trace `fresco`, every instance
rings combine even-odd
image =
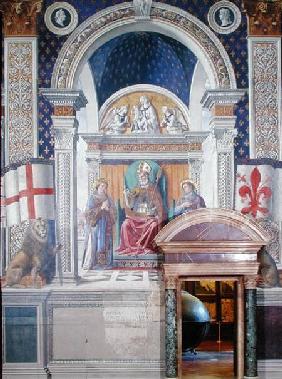
[[[99,133],[83,133],[84,145],[79,145],[78,158],[78,222],[79,266],[82,271],[120,267],[158,268],[162,257],[154,245],[154,238],[163,225],[180,214],[206,205],[204,201],[196,192],[196,185],[191,180],[187,182],[189,175],[189,165],[187,159],[187,149],[201,150],[201,143],[184,144],[183,136],[189,133],[190,124],[189,109],[177,96],[166,89],[152,85],[135,85],[121,90],[114,94],[104,103],[99,112]],[[80,185],[89,181],[85,159],[91,167],[92,155],[100,157],[95,180],[86,186]],[[175,159],[174,154],[178,154],[179,158]],[[109,154],[111,159],[105,158]]]
[[[195,184],[187,178],[188,172],[188,163],[166,164],[147,159],[145,160],[136,160],[130,164],[102,165],[101,170],[102,176],[94,184],[94,192],[89,197],[84,211],[80,211],[79,216],[80,224],[79,237],[83,245],[79,254],[83,254],[81,265],[82,270],[102,269],[116,267],[157,267],[162,257],[154,244],[154,239],[160,229],[170,220],[179,215],[201,207],[205,207],[204,199],[196,193]]]

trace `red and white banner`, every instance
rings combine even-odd
[[[50,220],[55,219],[55,209],[54,186],[53,168],[51,164],[35,163],[28,163],[28,164],[20,166],[7,172],[4,177],[4,184],[5,194],[4,203],[6,210],[6,214],[7,226],[15,225],[26,220],[41,218]]]

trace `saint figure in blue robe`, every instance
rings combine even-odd
[[[113,242],[112,231],[116,216],[115,208],[112,199],[108,196],[107,191],[108,184],[106,180],[101,178],[97,181],[93,195],[90,195],[88,200],[85,212],[86,224],[84,250],[82,265],[83,269],[89,270],[90,269],[104,269],[112,266],[113,262]]]

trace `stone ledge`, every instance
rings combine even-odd
[[[280,360],[275,360],[269,359],[271,360],[258,360],[258,366],[259,378],[262,379],[281,379],[282,375],[282,359]]]
[[[277,306],[282,307],[282,287],[276,287],[274,288],[267,288],[263,289],[261,288],[257,288],[257,306]]]

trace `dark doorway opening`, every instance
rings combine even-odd
[[[181,327],[182,333],[182,379],[209,379],[218,378],[231,379],[236,378],[237,372],[237,334],[236,330],[237,320],[237,313],[236,290],[237,282],[232,280],[220,280],[207,279],[203,279],[195,281],[182,281],[181,286],[181,303],[182,323]],[[206,314],[209,315],[209,322],[205,322]],[[194,321],[186,321],[192,318],[194,317]]]

